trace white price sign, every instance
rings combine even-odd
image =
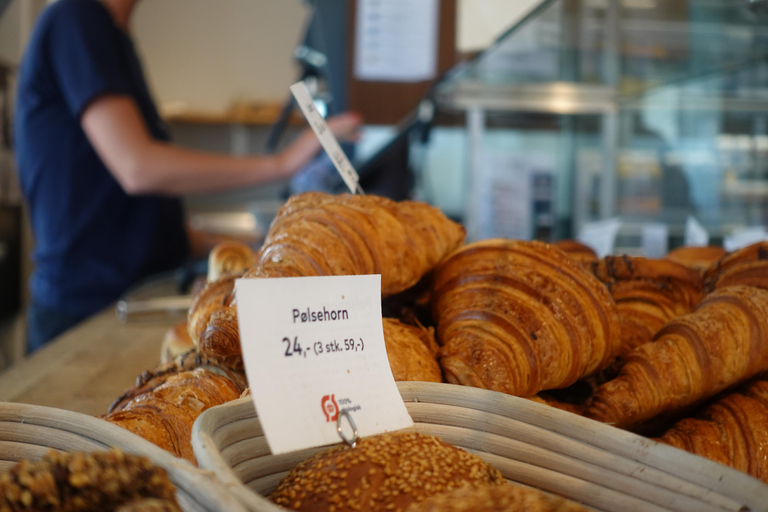
[[[253,400],[270,449],[275,454],[336,443],[341,440],[337,431],[337,420],[340,412],[347,410],[362,437],[409,427],[413,424],[396,386],[388,361],[382,327],[379,275],[258,279],[240,279],[236,283],[238,317],[245,368]]]
[[[359,184],[359,176],[334,136],[329,129],[322,115],[318,112],[311,94],[304,82],[298,82],[289,87],[304,116],[347,186],[353,194],[357,192],[364,194]]]

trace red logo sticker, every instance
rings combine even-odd
[[[327,422],[337,421],[339,412],[339,407],[335,400],[335,395],[326,395],[322,397],[321,403],[322,409],[326,417]]]

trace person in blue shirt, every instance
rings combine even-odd
[[[32,300],[28,314],[28,352],[34,351],[63,331],[118,299],[130,286],[148,275],[180,266],[195,248],[186,226],[179,196],[228,190],[290,177],[314,157],[321,147],[309,128],[284,150],[276,155],[236,157],[181,148],[172,144],[150,94],[129,31],[130,19],[138,0],[58,0],[41,13],[20,66],[15,113],[15,148],[22,190],[28,207],[35,240],[35,267],[30,284]],[[328,119],[329,127],[339,137],[351,136],[361,123],[359,116],[349,112]]]

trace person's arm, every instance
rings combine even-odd
[[[118,95],[105,95],[97,98],[85,108],[81,118],[81,126],[103,162],[128,194],[152,193],[181,195],[221,191],[256,185],[289,177],[306,164],[319,150],[321,146],[312,132],[308,128],[288,147],[278,154],[267,156],[234,156],[190,150],[152,139],[137,106],[130,97]],[[350,113],[328,118],[329,128],[339,137],[351,136],[361,123],[360,117]]]

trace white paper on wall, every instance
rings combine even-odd
[[[437,71],[439,0],[358,0],[356,13],[354,75],[359,80],[377,81],[410,82],[426,81],[435,79]]]

